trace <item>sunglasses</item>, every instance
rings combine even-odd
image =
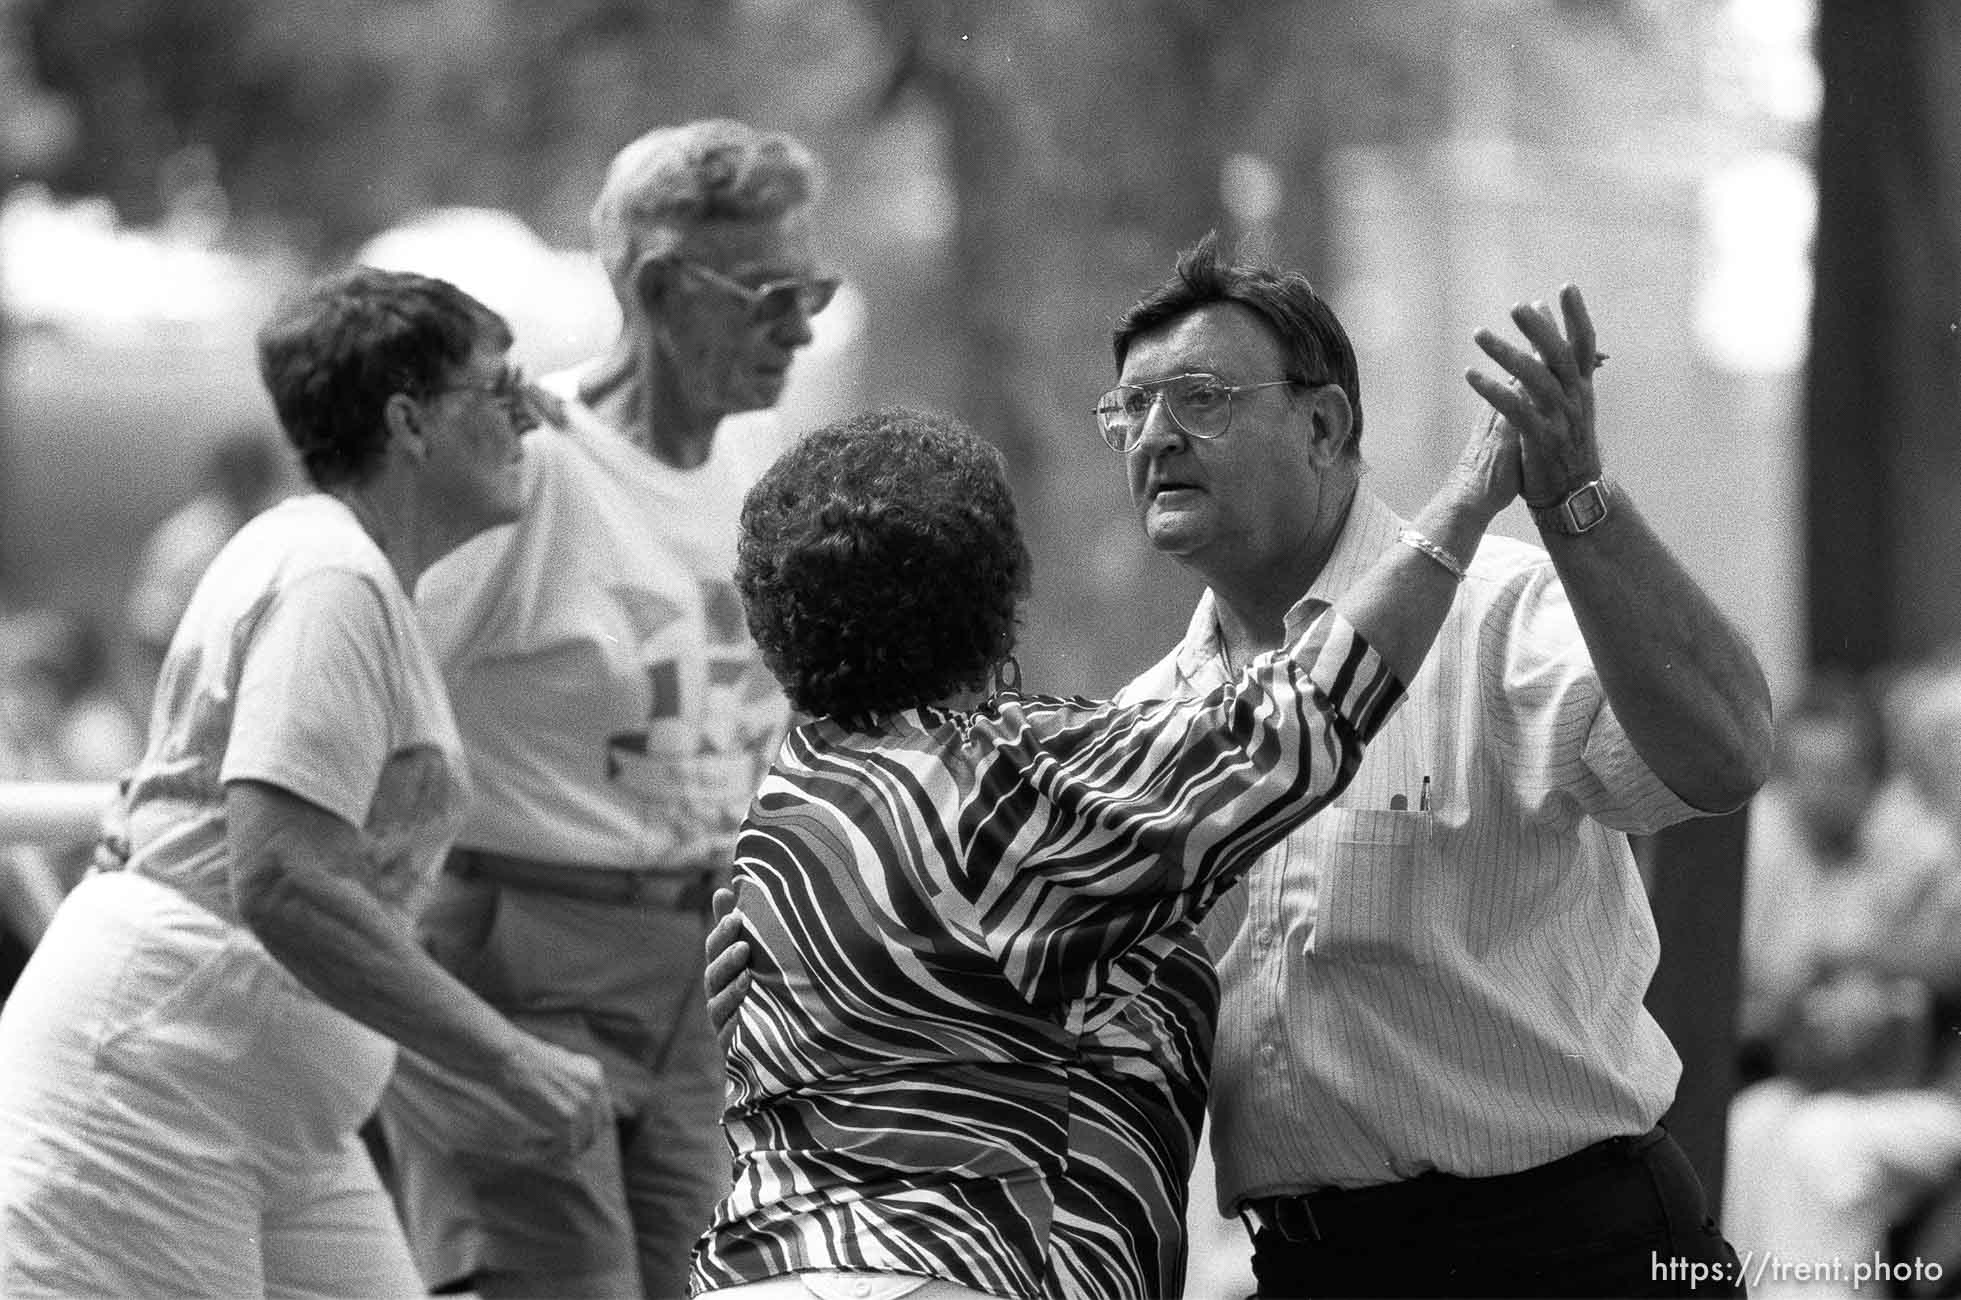
[[[521,368],[514,364],[506,364],[493,381],[464,380],[445,384],[440,392],[472,392],[484,395],[502,407],[521,431],[537,425],[538,419],[534,391]]]
[[[817,315],[830,304],[841,284],[840,277],[788,278],[752,285],[739,281],[703,264],[683,259],[676,259],[674,264],[686,269],[745,304],[755,320],[772,320],[786,317],[795,311],[808,318]]]

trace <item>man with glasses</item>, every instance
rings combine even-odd
[[[1471,386],[1524,434],[1524,488],[1545,549],[1488,535],[1469,565],[1407,524],[1364,486],[1357,362],[1342,325],[1304,276],[1222,257],[1209,237],[1120,319],[1113,337],[1121,381],[1095,404],[1096,423],[1124,464],[1148,540],[1208,582],[1180,645],[1123,691],[1124,702],[1208,693],[1340,599],[1386,548],[1412,547],[1461,580],[1460,590],[1428,660],[1340,799],[1266,856],[1214,909],[1198,945],[1111,976],[1144,992],[1077,1042],[1080,1057],[1136,1100],[1128,1145],[1148,1144],[1168,1167],[1189,1168],[1207,1082],[1188,1045],[1212,1042],[1211,1115],[1220,1207],[1248,1222],[1262,1296],[1737,1294],[1739,1275],[1688,1159],[1657,1124],[1672,1098],[1681,1062],[1641,1002],[1659,953],[1655,927],[1625,835],[1740,805],[1762,783],[1771,737],[1767,687],[1753,652],[1602,471],[1594,426],[1594,329],[1578,292],[1512,312],[1529,350],[1482,330],[1477,341],[1514,383],[1470,372]],[[1096,1224],[1121,1172],[1092,1130],[1072,1131],[1067,1175],[1055,1185],[1057,1223]],[[747,987],[740,915],[732,912],[712,937],[715,1019],[727,1022]]]
[[[701,959],[706,900],[730,867],[733,835],[780,736],[788,707],[750,640],[732,581],[740,500],[785,443],[770,410],[838,282],[817,272],[809,216],[817,164],[799,142],[714,119],[648,132],[614,158],[592,212],[593,237],[621,310],[621,331],[603,355],[541,384],[563,406],[559,427],[540,429],[526,449],[526,517],[431,570],[416,595],[444,666],[472,771],[476,800],[425,926],[425,940],[441,961],[524,1028],[605,1062],[617,1130],[579,1158],[544,1164],[465,1142],[443,1112],[461,1105],[439,1078],[411,1067],[400,1073],[384,1115],[408,1228],[431,1286],[495,1295],[684,1295],[689,1254],[727,1180],[721,1056],[704,1017]]]
[[[1559,319],[1543,304],[1513,309],[1529,350],[1482,330],[1477,341],[1514,383],[1471,372],[1470,384],[1513,424],[1574,429],[1575,437],[1525,438],[1524,483],[1544,550],[1491,535],[1468,566],[1413,531],[1362,483],[1362,413],[1354,352],[1339,321],[1302,275],[1223,258],[1208,238],[1120,319],[1113,336],[1120,381],[1095,407],[1104,438],[1121,454],[1147,539],[1208,582],[1183,641],[1124,691],[1127,700],[1205,693],[1300,626],[1391,546],[1413,546],[1459,577],[1462,586],[1431,656],[1340,800],[1270,853],[1206,922],[1223,990],[1210,1104],[1220,1207],[1248,1222],[1261,1295],[1617,1295],[1727,1293],[1736,1276],[1698,1270],[1733,1262],[1685,1156],[1656,1124],[1672,1100],[1681,1062],[1641,1001],[1658,957],[1656,929],[1625,836],[1742,805],[1766,774],[1771,726],[1766,684],[1753,652],[1643,521],[1626,490],[1603,479],[1593,424],[1594,329],[1576,289],[1562,292]],[[1154,1009],[1147,998],[1130,1014],[1144,1042]],[[1566,448],[1562,463],[1535,461],[1532,446]]]

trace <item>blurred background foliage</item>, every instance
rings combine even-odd
[[[1612,290],[1649,272],[1610,246],[1660,202],[1682,268],[1697,259],[1693,191],[1702,170],[1737,149],[1738,120],[1803,147],[1763,109],[1725,107],[1726,5],[1712,0],[1049,0],[557,0],[7,0],[4,59],[9,120],[38,121],[38,146],[14,148],[9,178],[107,200],[117,220],[299,270],[345,261],[376,235],[432,209],[469,206],[513,213],[555,248],[583,248],[585,212],[607,158],[649,125],[719,113],[801,135],[826,160],[828,248],[867,306],[833,402],[907,401],[956,411],[1003,445],[1018,477],[1039,568],[1024,657],[1038,685],[1108,691],[1181,631],[1195,586],[1138,544],[1119,469],[1096,438],[1087,409],[1111,371],[1108,324],[1196,236],[1214,227],[1308,269],[1357,332],[1384,495],[1412,508],[1454,453],[1475,410],[1459,379],[1471,329],[1569,276],[1605,291],[1608,327],[1682,329],[1693,288],[1616,317]],[[177,394],[106,396],[52,377],[55,362],[13,369],[13,414],[0,444],[20,473],[47,477],[37,449],[53,445],[96,490],[128,473],[142,486],[182,481],[153,449],[99,459],[37,428],[198,419],[252,401],[253,380],[192,377],[184,339],[136,369],[181,376]],[[46,521],[0,518],[0,577],[32,594],[58,564],[43,543],[86,518],[98,547],[131,524],[77,498]],[[122,572],[106,557],[92,580],[106,591]],[[1672,149],[1705,163],[1661,165]],[[127,368],[99,357],[90,375]],[[139,492],[138,516],[163,508]]]
[[[798,134],[825,160],[824,250],[850,284],[794,376],[785,416],[802,425],[859,405],[898,401],[954,411],[1004,446],[1015,474],[1038,573],[1021,655],[1031,686],[1104,694],[1156,658],[1184,626],[1196,585],[1141,544],[1119,465],[1095,435],[1088,406],[1111,376],[1110,321],[1208,228],[1306,269],[1348,323],[1361,361],[1371,485],[1397,508],[1413,510],[1452,461],[1479,407],[1461,382],[1473,331],[1571,278],[1584,286],[1612,359],[1598,386],[1607,465],[1695,574],[1755,640],[1781,698],[1816,665],[1868,669],[1961,646],[1961,443],[1951,432],[1961,393],[1961,119],[1961,7],[1950,0],[689,0],[0,0],[0,237],[0,271],[0,603],[54,603],[114,615],[142,534],[192,490],[201,451],[235,424],[270,423],[251,364],[250,333],[278,289],[407,231],[466,260],[490,213],[550,249],[526,284],[578,303],[586,209],[610,155],[650,126],[721,113]],[[523,349],[568,362],[607,328],[495,299],[464,264],[454,276],[514,318]],[[1685,1075],[1713,1132],[1697,1159],[1720,1171],[1725,1037]],[[1245,1294],[1244,1241],[1200,1196],[1195,1219],[1221,1231],[1222,1272],[1192,1294]],[[1706,1003],[1712,960],[1676,936],[1682,1003]],[[1735,910],[1701,889],[1688,905],[1728,925]],[[1519,509],[1499,529],[1531,535]]]

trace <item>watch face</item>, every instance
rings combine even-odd
[[[1606,516],[1607,506],[1597,483],[1587,486],[1568,499],[1566,505],[1573,528],[1577,532],[1584,532],[1597,524]]]

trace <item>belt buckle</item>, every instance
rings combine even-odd
[[[1318,1243],[1325,1240],[1306,1196],[1273,1196],[1248,1205],[1242,1216],[1256,1232],[1260,1230],[1270,1231],[1291,1243]]]
[[[707,912],[717,880],[712,867],[681,874],[650,870],[633,870],[622,874],[626,877],[620,899],[623,903],[656,905],[680,912]]]

